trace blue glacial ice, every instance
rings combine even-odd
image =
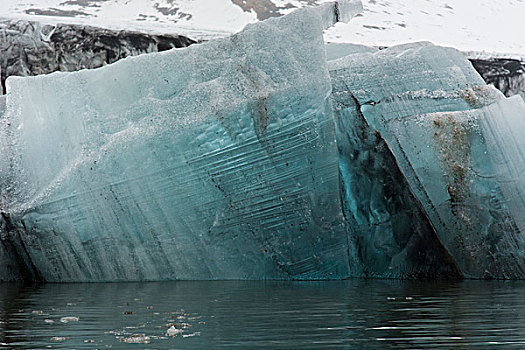
[[[362,7],[358,1],[344,0],[253,24],[231,37],[171,51],[129,58],[99,69],[7,80],[7,98],[0,97],[0,187],[1,193],[0,244],[0,280],[16,280],[23,276],[46,281],[117,281],[183,279],[339,279],[353,277],[422,278],[525,278],[525,218],[525,182],[520,179],[525,171],[525,102],[519,97],[508,98],[485,84],[461,52],[425,43],[402,45],[383,50],[351,44],[324,44],[322,31],[340,20],[348,21]]]
[[[388,258],[388,248],[399,248],[399,237],[411,233],[426,242],[423,247],[442,245],[464,277],[473,278],[525,278],[525,242],[521,228],[520,193],[523,182],[518,175],[523,162],[521,149],[513,146],[520,141],[518,130],[523,127],[525,108],[516,102],[519,97],[509,100],[493,88],[486,86],[462,54],[452,49],[420,43],[395,47],[372,54],[351,55],[329,63],[333,83],[338,137],[345,194],[343,203],[345,212],[363,229],[357,231],[357,240],[366,243],[367,250],[361,250],[374,262]],[[359,140],[359,132],[366,134],[366,142]],[[521,127],[510,133],[513,124]],[[399,171],[403,174],[401,182],[397,181]],[[431,226],[421,226],[428,219]],[[398,197],[393,197],[387,192],[392,192]],[[401,209],[394,206],[401,202]]]
[[[0,210],[1,214],[0,219],[0,282],[9,281],[22,281],[26,279],[31,279],[35,278],[32,270],[28,268],[28,262],[26,256],[19,253],[21,247],[20,242],[20,235],[10,236],[6,233],[12,228],[7,226],[9,223],[4,220],[6,204],[4,198],[1,198],[0,205]],[[7,139],[5,134],[6,126],[6,122],[2,115],[5,113],[6,99],[5,95],[0,95],[0,146],[3,158],[7,158]],[[0,164],[0,189],[4,189],[8,179],[6,175],[9,171],[7,162],[3,161]]]
[[[249,25],[241,32],[230,37],[163,53],[146,55],[126,59],[100,69],[25,78],[10,77],[7,82],[7,127],[10,174],[4,177],[3,196],[6,200],[10,233],[21,232],[24,250],[44,281],[103,281],[181,279],[338,279],[361,273],[344,223],[339,197],[338,159],[330,98],[331,86],[326,63],[322,30],[341,18],[348,17],[361,7],[359,2],[344,1],[335,7],[332,3],[313,9],[298,10],[284,17]]]

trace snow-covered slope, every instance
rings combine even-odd
[[[326,40],[338,42],[350,42],[378,46],[391,46],[402,42],[429,41],[439,45],[452,46],[464,51],[488,52],[488,54],[497,53],[499,57],[503,52],[509,56],[525,57],[525,41],[522,36],[525,31],[525,0],[517,0],[495,1],[491,0],[363,0],[364,12],[362,16],[356,18],[346,26],[338,25],[326,35]]]
[[[464,51],[504,53],[525,57],[525,41],[521,38],[525,30],[525,0],[494,1],[490,0],[363,0],[365,12],[349,24],[339,24],[325,35],[327,41],[348,42],[379,46],[389,46],[400,43],[425,40],[436,44],[452,46]],[[289,12],[295,8],[315,4],[326,0],[24,0],[1,0],[0,17],[19,18],[55,23],[59,22],[88,24],[108,28],[188,35],[196,39],[206,39],[239,31],[248,23]]]
[[[123,29],[162,33],[173,33],[190,35],[194,37],[206,39],[215,36],[224,36],[242,29],[247,23],[256,21],[256,13],[247,12],[229,0],[78,0],[32,0],[27,2],[18,0],[3,0],[0,9],[0,17],[17,18],[53,23],[65,23],[86,24],[113,29]]]

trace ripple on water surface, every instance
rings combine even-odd
[[[133,349],[276,348],[296,349],[315,348],[386,348],[409,349],[458,347],[463,348],[525,348],[525,282],[500,282],[478,281],[425,283],[421,282],[362,280],[350,280],[335,282],[168,282],[105,284],[55,284],[27,287],[10,284],[0,284],[0,349]]]

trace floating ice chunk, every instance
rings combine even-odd
[[[144,334],[134,334],[129,337],[117,337],[118,341],[120,342],[134,344],[149,344],[151,341],[151,337]]]
[[[340,155],[340,167],[343,186],[343,206],[359,251],[359,257],[365,267],[366,275],[377,277],[401,277],[452,278],[461,276],[453,260],[441,243],[419,202],[411,191],[403,172],[398,166],[390,145],[383,137],[385,118],[414,114],[420,111],[433,111],[440,108],[460,108],[456,104],[465,108],[471,106],[461,97],[467,83],[484,84],[463,56],[457,50],[436,47],[426,43],[407,44],[374,53],[354,54],[328,63],[333,85],[333,95],[336,118],[337,142]]]
[[[63,342],[69,339],[69,337],[63,336],[54,336],[56,337],[51,337],[50,340],[54,342]]]
[[[166,336],[170,336],[173,337],[178,335],[179,334],[183,333],[183,331],[182,329],[178,329],[173,326],[171,326],[166,332]]]
[[[73,316],[65,316],[60,318],[60,322],[65,323],[73,322],[77,322],[79,321],[79,317]]]
[[[202,333],[200,332],[196,332],[188,334],[183,334],[182,337],[185,338],[198,336]]]
[[[26,78],[8,78],[8,120],[13,154],[8,166],[12,169],[7,196],[12,223],[19,229],[32,262],[46,281],[95,281],[185,279],[344,278],[360,272],[347,236],[339,200],[338,160],[332,110],[329,98],[331,87],[326,64],[322,30],[329,22],[342,17],[342,9],[357,2],[350,1],[338,7],[340,14],[327,20],[330,4],[317,9],[303,9],[286,16],[250,25],[231,37],[164,53],[129,58],[96,70]]]

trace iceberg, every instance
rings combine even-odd
[[[10,77],[7,81],[6,139],[9,156],[2,168],[10,173],[1,180],[9,226],[8,235],[20,237],[23,250],[43,281],[112,281],[184,279],[339,279],[361,274],[343,217],[339,197],[338,157],[330,96],[331,85],[326,63],[322,30],[338,20],[347,19],[361,7],[356,1],[344,1],[296,11],[286,16],[249,25],[241,32],[230,37],[171,51],[128,58],[99,69],[24,78]]]
[[[519,203],[522,183],[517,175],[522,163],[520,152],[511,142],[520,143],[517,131],[509,135],[510,123],[524,124],[519,119],[525,111],[515,100],[506,100],[500,92],[484,83],[463,55],[454,49],[419,43],[395,47],[372,54],[355,54],[330,62],[341,162],[345,193],[343,210],[362,228],[356,240],[364,242],[369,249],[363,252],[373,261],[385,260],[399,248],[400,237],[417,234],[422,242],[415,251],[439,251],[432,247],[443,245],[442,256],[451,257],[462,276],[469,278],[525,278],[524,240],[516,221],[521,217]],[[372,225],[375,229],[373,238],[366,235]],[[385,195],[388,191],[397,196]],[[485,135],[492,135],[488,142]]]
[[[54,282],[72,282],[222,279],[342,279],[352,277],[441,279],[446,278],[525,278],[525,218],[525,182],[519,178],[525,171],[525,102],[519,97],[508,98],[484,81],[461,52],[423,42],[397,46],[382,50],[359,45],[323,43],[323,30],[339,21],[347,21],[362,8],[358,1],[346,0],[292,12],[286,16],[252,24],[230,37],[168,51],[127,58],[98,69],[31,77],[9,77],[6,96],[0,96],[0,146],[4,155],[0,160],[0,281],[27,279]]]

